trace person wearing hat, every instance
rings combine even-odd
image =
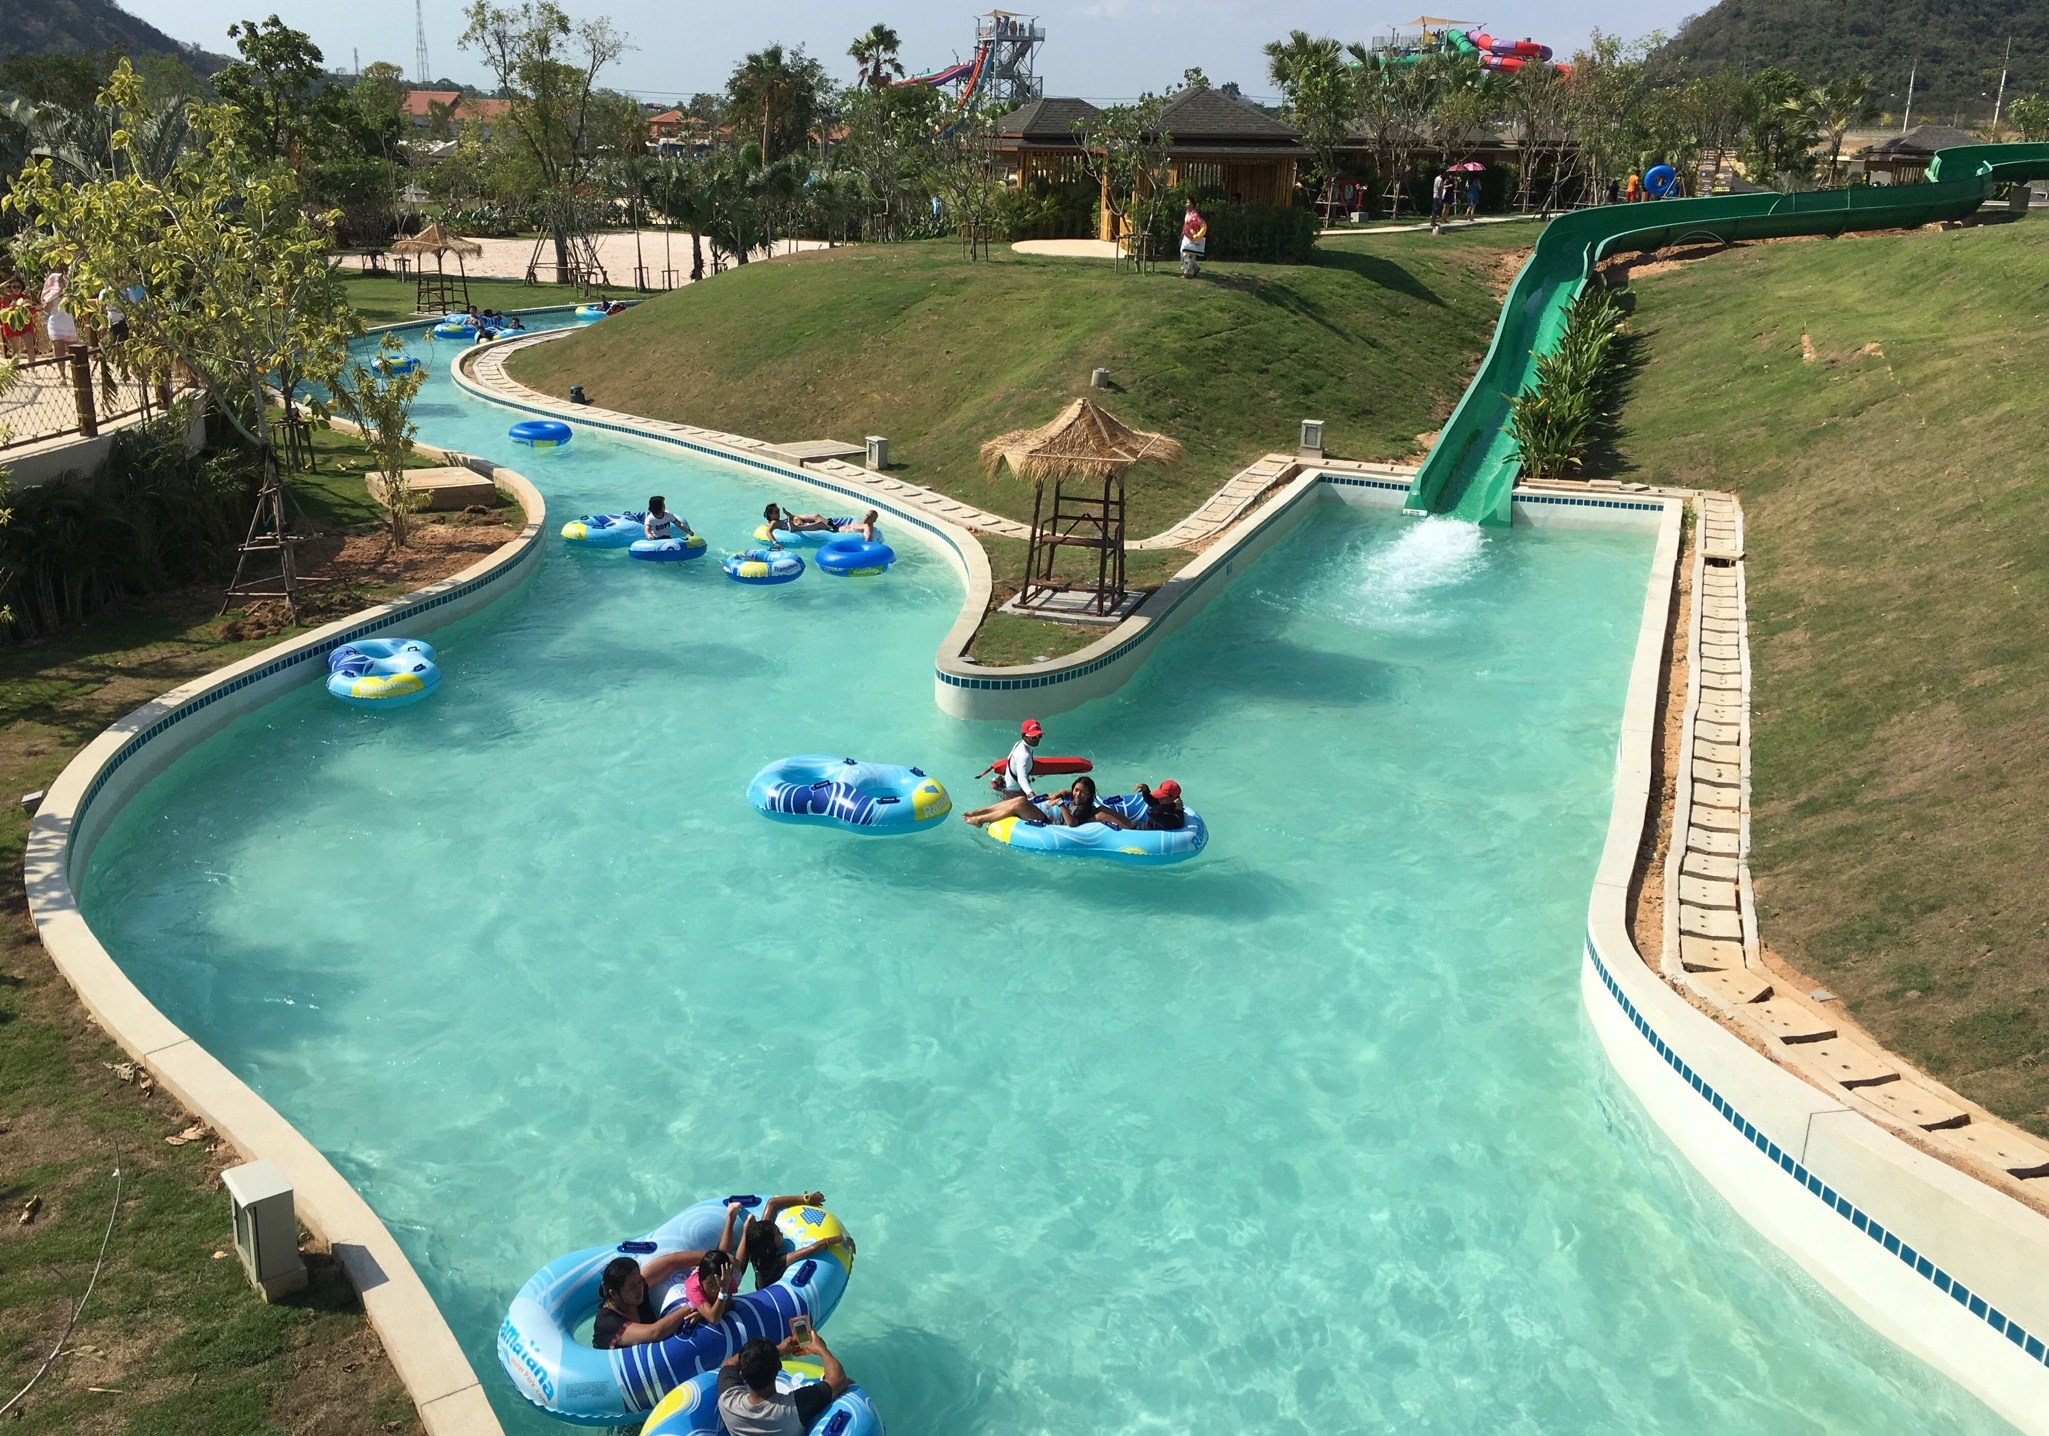
[[[1023,816],[1035,823],[1045,822],[1045,813],[1038,807],[1039,799],[1032,782],[1033,751],[1043,739],[1043,728],[1037,720],[1028,718],[1021,723],[1018,738],[1005,761],[1001,801],[963,815],[966,822],[979,826],[1003,816]]]
[[[1186,825],[1186,817],[1183,805],[1180,785],[1175,780],[1169,779],[1161,782],[1156,790],[1143,783],[1136,784],[1134,789],[1146,802],[1146,814],[1132,826],[1140,830],[1163,831],[1178,831]]]

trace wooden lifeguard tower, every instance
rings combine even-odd
[[[984,443],[981,456],[992,474],[1007,463],[1014,473],[1035,483],[1034,514],[1021,590],[1007,610],[1066,621],[1105,622],[1122,618],[1134,599],[1126,585],[1126,474],[1138,462],[1170,463],[1182,456],[1182,445],[1167,436],[1131,429],[1087,397],[1073,400],[1053,422],[1041,428],[1015,431]],[[1059,558],[1068,549],[1093,558],[1093,582],[1075,582],[1080,575],[1061,572]]]
[[[390,253],[417,256],[416,279],[416,313],[441,314],[465,310],[470,306],[464,257],[480,257],[483,251],[476,242],[452,232],[437,220],[415,235],[399,239],[390,246]],[[458,275],[449,277],[445,272],[445,256],[452,253],[458,259]],[[436,268],[431,274],[425,269],[424,258],[430,254],[436,258]]]

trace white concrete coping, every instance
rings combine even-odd
[[[531,573],[541,553],[547,510],[538,489],[515,471],[419,445],[420,450],[481,471],[520,500],[527,520],[521,532],[483,559],[448,579],[293,638],[181,686],[120,719],[78,753],[46,791],[27,838],[23,877],[31,914],[48,954],[95,1021],[173,1096],[249,1161],[273,1160],[295,1190],[298,1215],[331,1249],[362,1299],[364,1310],[431,1436],[502,1436],[502,1428],[457,1339],[406,1256],[374,1211],[313,1144],[236,1075],[159,1011],[106,951],[79,911],[75,883],[114,816],[153,776],[232,719],[325,672],[325,655],[345,641],[395,629],[420,634],[474,611],[507,594]]]
[[[1911,1146],[1750,1046],[1688,1002],[1644,962],[1629,934],[1626,901],[1649,811],[1652,757],[1678,550],[1681,502],[1659,498],[1668,507],[1647,592],[1618,751],[1610,826],[1590,897],[1582,970],[1581,996],[1609,1060],[1675,1145],[1758,1231],[1801,1265],[1868,1325],[1955,1380],[2024,1431],[2049,1434],[2049,1218]]]

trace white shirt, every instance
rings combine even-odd
[[[678,530],[688,533],[688,526],[672,512],[665,512],[659,515],[650,513],[644,523],[644,530],[650,539],[660,540],[678,536]]]
[[[1006,765],[1007,786],[1035,800],[1037,796],[1032,784],[1032,769],[1033,749],[1027,741],[1021,737],[1011,749]]]

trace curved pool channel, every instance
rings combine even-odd
[[[963,591],[941,555],[904,533],[886,578],[743,588],[717,569],[769,500],[816,501],[755,471],[587,433],[552,454],[507,444],[509,416],[449,385],[450,347],[407,336],[435,370],[416,411],[423,440],[511,462],[547,495],[551,523],[663,494],[712,540],[713,558],[673,567],[551,546],[528,585],[435,637],[446,679],[431,701],[387,715],[344,708],[313,683],[234,723],[156,778],[115,821],[82,883],[90,923],[147,996],[319,1144],[385,1219],[442,1306],[510,1431],[564,1430],[526,1406],[497,1365],[492,1340],[510,1295],[539,1264],[568,1249],[636,1234],[705,1195],[822,1188],[860,1240],[860,1262],[828,1336],[899,1436],[1025,1433],[2002,1431],[1985,1407],[1866,1329],[1741,1223],[1676,1155],[1609,1074],[1577,998],[1580,938],[1652,547],[1650,534],[1478,529],[1327,505],[1243,574],[1120,694],[1048,720],[1048,751],[1091,754],[1108,784],[1177,777],[1213,832],[1200,860],[1162,871],[1029,858],[949,824],[926,835],[879,841],[763,822],[743,799],[749,776],[772,758],[813,751],[921,765],[969,806],[1009,730],[946,719],[931,702],[931,658]]]

